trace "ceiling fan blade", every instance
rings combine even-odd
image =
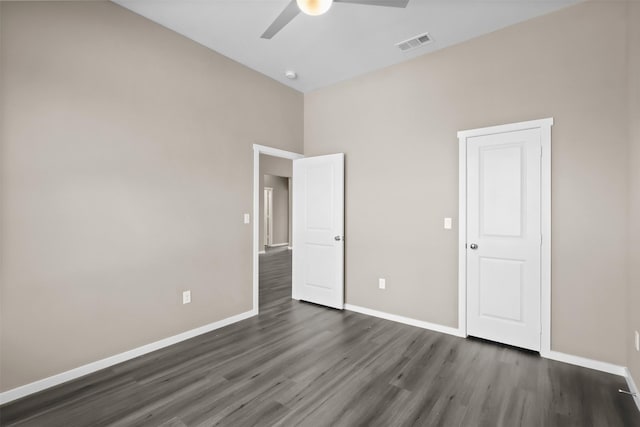
[[[406,8],[407,4],[408,4],[409,0],[334,0],[334,2],[338,3],[351,3],[367,5],[389,7]]]
[[[261,36],[261,38],[266,39],[270,39],[292,20],[296,16],[301,12],[295,0],[291,0],[289,4],[285,8]]]

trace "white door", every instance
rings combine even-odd
[[[541,251],[541,130],[537,128],[467,138],[467,334],[536,351],[540,351]]]
[[[293,160],[293,255],[292,288],[293,298],[340,309],[344,307],[344,153]]]

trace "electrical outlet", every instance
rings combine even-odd
[[[635,347],[636,351],[640,352],[640,333],[637,331],[635,331]]]
[[[447,217],[445,218],[444,219],[444,229],[452,229],[452,218]]]
[[[250,215],[249,213],[245,213],[243,217],[244,223],[245,224],[249,224],[250,222]]]
[[[386,279],[382,278],[379,278],[379,289],[386,289]]]
[[[191,301],[191,291],[189,290],[182,292],[182,303],[185,304],[189,304]]]

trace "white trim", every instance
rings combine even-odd
[[[549,119],[539,120],[541,135],[541,230],[542,237],[541,254],[541,349],[541,353],[546,353],[551,352],[551,242],[552,237],[551,230],[551,128],[553,122],[553,118],[547,118]]]
[[[613,374],[613,375],[624,376],[626,375],[626,368],[622,366],[577,356],[555,351],[551,351],[547,352],[540,352],[541,356],[547,359],[553,360],[573,365]]]
[[[252,310],[220,320],[152,343],[90,363],[19,387],[0,393],[0,405],[2,405],[26,396],[61,384],[132,359],[206,333],[243,320],[258,314],[256,310]]]
[[[297,153],[284,150],[262,145],[257,144],[253,144],[253,148],[254,152],[261,154],[293,160],[304,158],[304,155]]]
[[[287,250],[288,249],[289,250],[293,250],[293,247],[292,246],[288,246]]]
[[[638,393],[634,385],[627,368],[618,365],[554,351],[540,352],[541,357],[573,365],[626,377],[629,384],[630,391]],[[363,314],[409,325],[438,332],[460,337],[467,336],[459,329],[405,317],[350,304],[345,304],[345,310],[356,312]]]
[[[268,247],[272,247],[270,248],[277,247],[287,246],[290,244],[287,242],[283,243],[280,243],[268,245]]]
[[[458,226],[459,230],[458,237],[459,240],[458,245],[458,328],[464,337],[467,337],[466,318],[467,311],[466,304],[466,283],[467,279],[466,272],[466,237],[467,233],[466,226],[466,210],[467,194],[466,181],[467,159],[467,150],[466,139],[462,138],[459,141],[459,209]]]
[[[267,252],[264,250],[260,251],[259,250],[258,254],[264,254]]]
[[[371,309],[350,304],[345,304],[343,309],[350,311],[384,319],[417,327],[424,329],[456,336],[460,337],[464,337],[464,336],[459,329],[451,327],[428,322],[414,319],[402,316]]]
[[[259,251],[259,200],[260,184],[259,180],[260,154],[263,154],[293,160],[299,159],[305,157],[301,154],[287,151],[257,144],[253,144],[253,234],[253,244],[252,248],[253,258],[253,310],[257,313],[259,309],[258,294],[259,296],[259,253],[265,253]]]
[[[551,351],[551,127],[554,122],[553,118],[542,119],[496,126],[461,131],[457,133],[459,145],[459,215],[458,224],[459,230],[458,257],[458,328],[463,336],[467,337],[466,313],[467,309],[466,286],[466,236],[467,190],[466,186],[467,176],[467,138],[476,136],[530,129],[539,128],[541,132],[542,159],[541,164],[541,231],[542,235],[541,256],[541,354],[563,354]]]
[[[465,139],[471,136],[478,136],[509,132],[530,129],[551,127],[554,123],[553,118],[542,119],[506,124],[474,129],[465,130],[457,132],[457,137],[460,139]]]
[[[640,393],[634,381],[630,371],[628,368],[624,368],[625,370],[625,378],[629,388],[630,393],[635,393],[634,397],[633,398],[639,411],[640,411]]]

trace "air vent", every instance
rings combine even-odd
[[[396,45],[400,50],[404,52],[415,49],[433,41],[428,33],[423,34],[419,35],[407,40],[397,43]]]

